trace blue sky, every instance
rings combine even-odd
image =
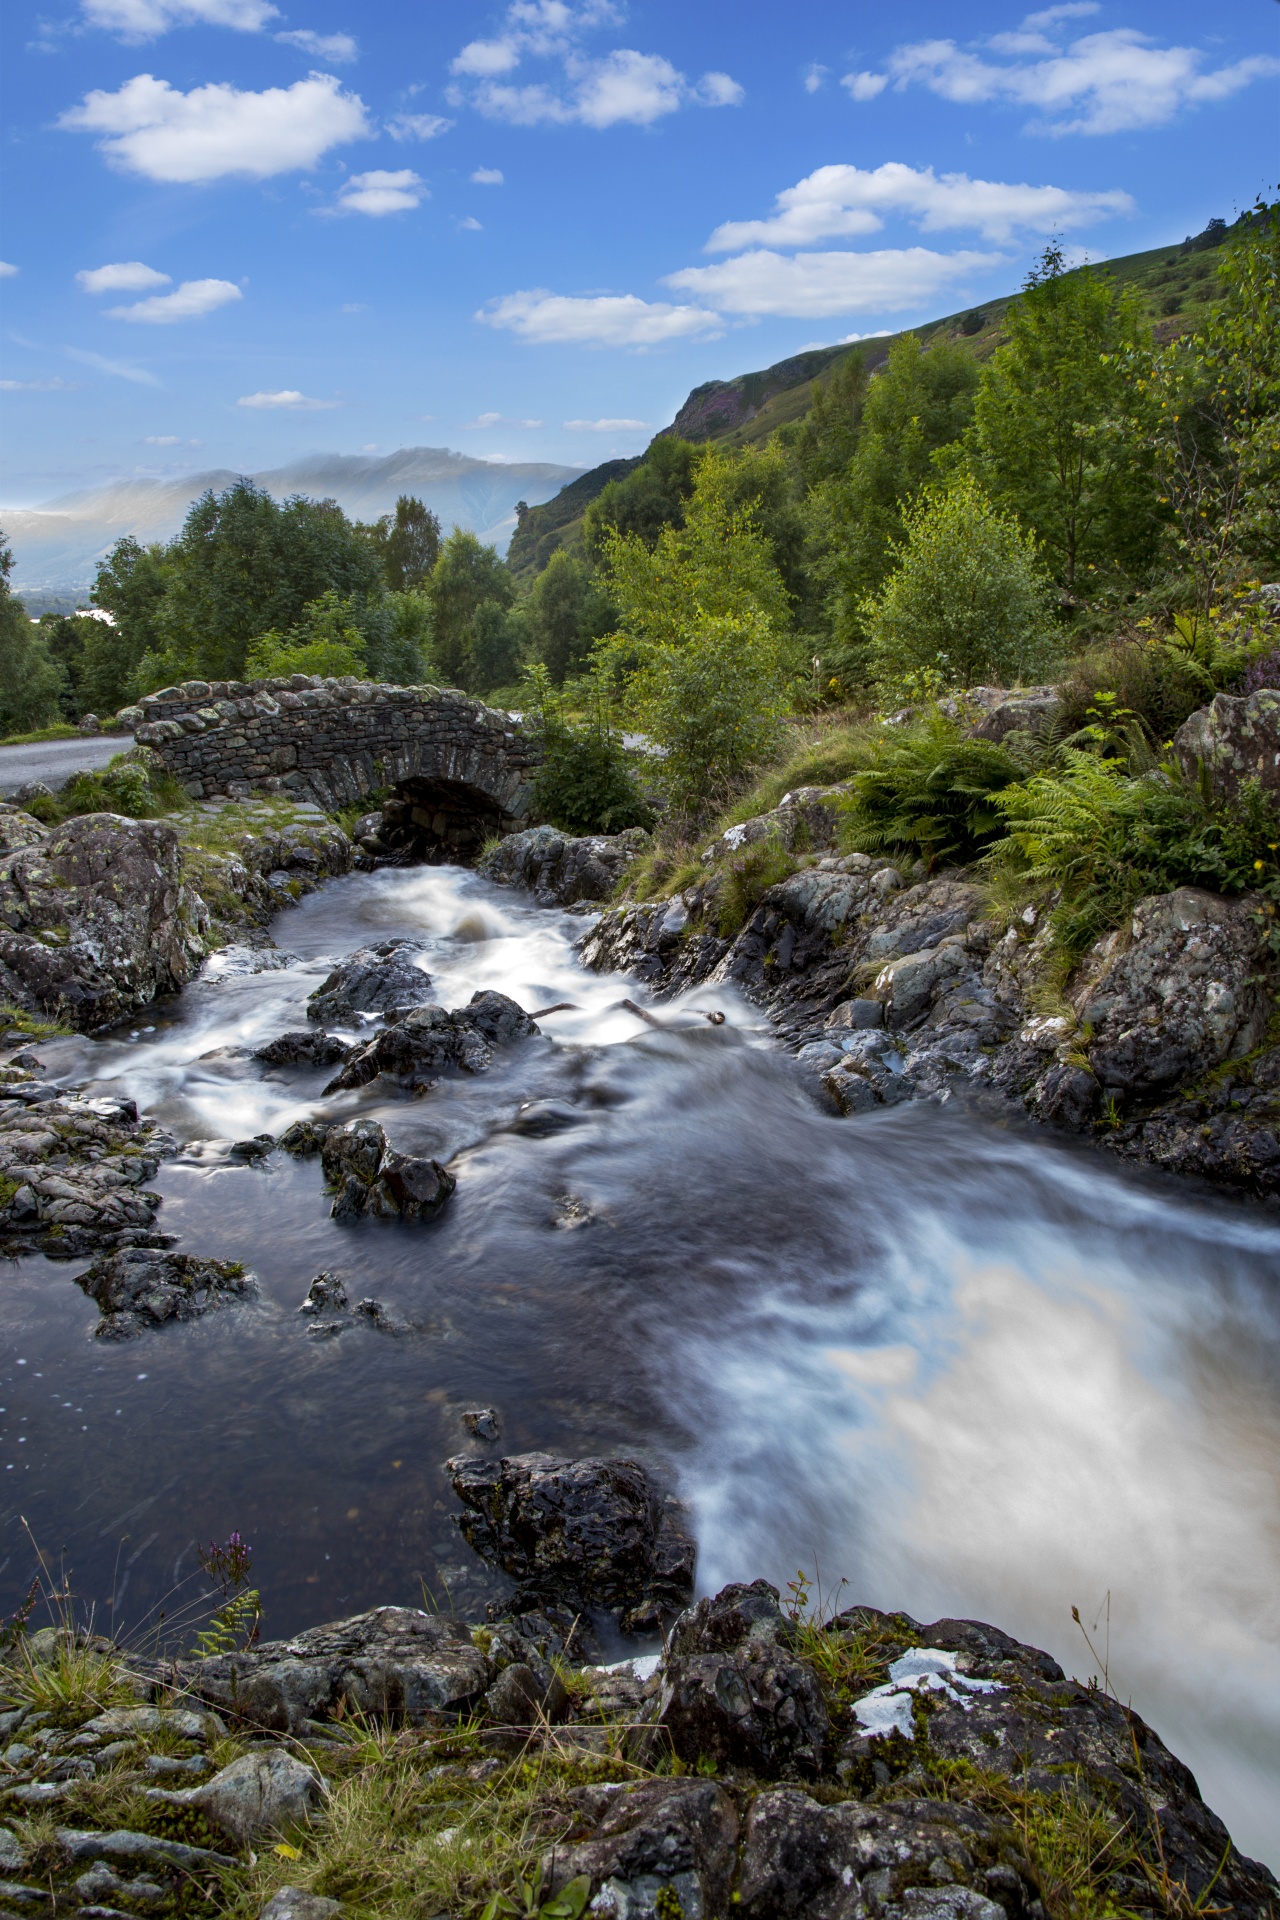
[[[136,473],[278,465],[316,448],[358,453],[426,443],[493,457],[583,464],[639,450],[697,383],[770,363],[804,346],[903,326],[1015,287],[1049,232],[1096,258],[1165,243],[1246,206],[1275,176],[1280,10],[1273,4],[1079,0],[1037,11],[912,0],[886,6],[670,0],[460,0],[407,7],[379,0],[113,0],[9,0],[4,27],[7,82],[0,386],[5,428],[0,500],[13,505]]]

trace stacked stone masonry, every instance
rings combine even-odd
[[[247,683],[189,681],[154,694],[120,714],[195,800],[256,789],[313,799],[327,810],[357,803],[373,792],[409,785],[467,791],[493,816],[498,832],[511,831],[529,815],[532,773],[541,757],[538,748],[513,717],[458,692],[429,686],[405,687],[296,675]]]

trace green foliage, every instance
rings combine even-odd
[[[437,515],[415,497],[402,495],[397,500],[394,515],[384,515],[369,531],[380,560],[388,590],[395,593],[416,592],[424,588],[439,558],[441,547],[441,526]]]
[[[612,723],[605,678],[599,673],[590,684],[587,717],[577,724],[564,717],[563,704],[555,695],[547,669],[538,663],[526,675],[537,735],[544,757],[533,782],[537,811],[550,823],[565,830],[580,833],[617,832],[633,826],[651,824],[651,818],[620,736]]]
[[[832,368],[826,379],[814,382],[809,410],[802,421],[779,431],[779,438],[793,460],[806,490],[844,477],[855,454],[868,390],[868,379],[862,353],[854,350]]]
[[[82,771],[73,775],[56,795],[35,797],[27,809],[46,824],[55,825],[70,817],[101,812],[111,812],[133,818],[155,818],[187,803],[182,787],[151,757],[146,748],[136,748],[114,757],[106,769],[98,772]]]
[[[347,675],[366,677],[366,643],[357,623],[360,614],[355,602],[330,590],[304,607],[300,621],[284,635],[270,630],[260,635],[251,643],[245,655],[244,674],[251,679],[284,676],[297,673],[336,677]]]
[[[479,692],[513,680],[517,646],[514,631],[498,618],[510,610],[516,590],[494,547],[483,545],[474,535],[455,527],[444,543],[426,589],[432,612],[431,661],[445,684]]]
[[[28,745],[41,744],[53,741],[80,737],[78,728],[66,722],[58,722],[52,725],[23,732],[6,734],[0,738],[0,745]]]
[[[190,1658],[205,1658],[240,1650],[256,1641],[262,1610],[261,1595],[255,1588],[230,1595],[211,1615],[208,1626],[197,1634]]]
[[[569,675],[580,673],[587,666],[594,644],[613,628],[614,611],[593,569],[577,557],[562,550],[555,552],[537,578],[528,599],[528,631],[532,653],[546,668],[554,685],[561,686]]]
[[[1006,340],[982,374],[967,448],[974,474],[998,504],[1016,513],[1033,531],[1052,570],[1069,595],[1084,591],[1090,573],[1144,570],[1154,558],[1159,540],[1158,504],[1149,434],[1153,419],[1151,403],[1131,374],[1129,360],[1149,339],[1136,294],[1085,268],[1067,271],[1060,246],[1052,242],[1003,318]]]
[[[485,1906],[480,1920],[578,1920],[590,1899],[591,1883],[589,1876],[580,1876],[572,1880],[554,1897],[546,1890],[540,1865],[534,1862],[518,1876],[514,1893],[496,1892]]]
[[[1008,751],[987,741],[964,739],[960,728],[935,710],[909,725],[882,728],[867,736],[864,763],[850,781],[849,823],[844,836],[852,849],[873,852],[898,850],[917,852],[931,864],[973,860],[1005,830],[997,797],[1021,778],[1022,768]]]
[[[960,479],[950,489],[925,491],[905,512],[906,538],[893,544],[898,566],[880,595],[866,598],[861,609],[878,677],[890,685],[903,674],[928,670],[939,675],[944,686],[957,687],[986,681],[1007,686],[1042,671],[1053,653],[1048,631],[1047,585],[1038,563],[1034,541],[1011,515],[998,510],[972,481]]]
[[[166,647],[160,631],[160,617],[174,572],[168,550],[157,543],[143,548],[132,536],[123,536],[99,566],[91,597],[95,605],[111,614],[115,625],[102,621],[84,621],[77,681],[85,710],[111,715],[136,696],[138,671],[145,656],[158,657]]]
[[[19,733],[43,727],[59,719],[64,675],[37,626],[27,618],[23,602],[12,595],[9,583],[13,555],[0,534],[0,734]]]
[[[620,480],[610,481],[585,511],[583,541],[589,555],[600,558],[608,548],[608,536],[615,533],[635,538],[651,549],[664,529],[683,526],[685,503],[692,492],[700,450],[690,443],[665,434],[654,440],[640,466]]]
[[[89,1648],[69,1624],[63,1624],[49,1657],[37,1658],[26,1641],[20,1638],[0,1665],[0,1693],[14,1705],[49,1714],[55,1723],[71,1725],[115,1706],[136,1704],[136,1696],[130,1689],[118,1657]]]
[[[717,897],[718,932],[722,938],[731,938],[739,931],[769,889],[795,873],[798,863],[776,833],[771,833],[731,854],[719,868],[721,884]]]
[[[1098,722],[1100,705],[1108,704],[1115,713],[1135,718],[1150,745],[1157,748],[1168,742],[1176,730],[1205,699],[1203,684],[1177,649],[1164,646],[1151,634],[1141,636],[1127,635],[1091,646],[1073,660],[1058,690],[1062,705],[1060,732],[1067,736]],[[1122,736],[1113,730],[1100,743],[1104,752],[1115,756],[1126,748]]]

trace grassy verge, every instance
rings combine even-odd
[[[0,746],[20,746],[40,744],[81,737],[77,727],[68,723],[61,723],[51,726],[22,733],[14,733],[0,737]]]

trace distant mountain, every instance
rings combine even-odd
[[[295,493],[336,500],[351,517],[369,520],[393,509],[398,494],[413,493],[436,513],[446,530],[456,524],[504,550],[516,524],[516,502],[542,503],[583,470],[546,463],[507,464],[483,460],[440,448],[407,448],[385,457],[318,454],[249,477],[280,499]],[[82,595],[93,579],[98,560],[127,532],[143,542],[170,539],[180,528],[191,503],[208,489],[222,489],[238,477],[231,469],[214,469],[174,479],[139,478],[63,496],[34,509],[0,509],[0,524],[14,552],[14,591]]]

